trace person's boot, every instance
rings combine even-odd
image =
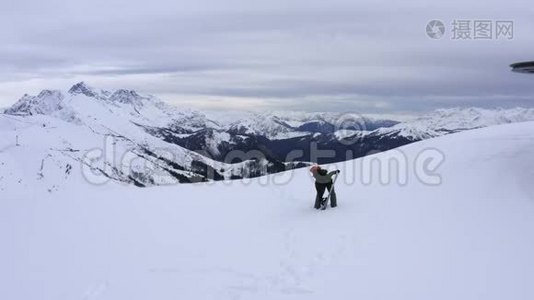
[[[316,198],[314,207],[315,209],[319,209],[321,205],[321,202],[322,198],[317,195]]]

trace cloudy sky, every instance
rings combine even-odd
[[[93,86],[106,89],[129,88],[161,97],[165,101],[181,106],[214,109],[339,111],[351,110],[366,113],[414,113],[441,107],[463,106],[500,107],[534,107],[534,76],[509,72],[508,65],[513,62],[534,59],[534,8],[529,1],[510,0],[506,1],[382,1],[254,0],[132,1],[96,0],[88,1],[20,0],[2,2],[0,13],[0,107],[9,106],[25,93],[34,94],[43,89],[67,89],[73,84],[82,80]],[[494,25],[491,39],[453,39],[453,20],[488,20]],[[433,19],[442,20],[445,26],[445,35],[440,39],[431,39],[426,34],[426,24]],[[513,21],[513,38],[496,37],[496,21]]]

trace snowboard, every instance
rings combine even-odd
[[[321,203],[320,210],[326,210],[327,207],[330,200],[331,195],[334,191],[335,184],[338,175],[336,174],[334,179],[332,183],[332,187],[327,196],[328,197],[323,197]]]

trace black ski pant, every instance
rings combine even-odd
[[[314,208],[319,209],[322,201],[323,195],[326,189],[330,192],[331,192],[330,201],[331,207],[336,207],[337,205],[337,200],[335,192],[335,190],[332,190],[332,182],[324,183],[315,182],[315,186],[317,193]]]

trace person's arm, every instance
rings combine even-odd
[[[340,170],[335,170],[330,172],[326,175],[330,178],[328,179],[331,179],[333,175],[340,173]]]

